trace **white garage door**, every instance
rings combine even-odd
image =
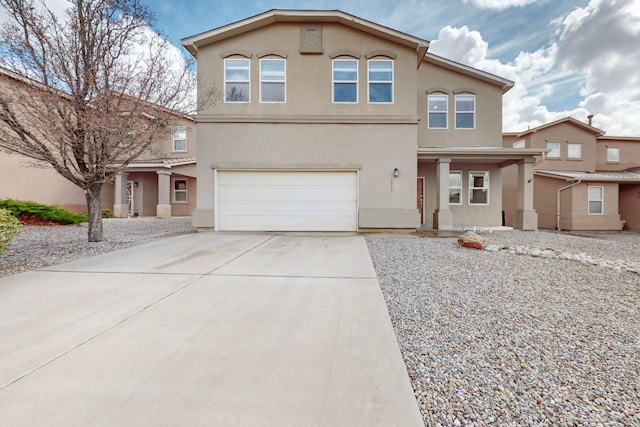
[[[350,171],[219,171],[217,177],[217,229],[231,231],[353,231],[357,230],[357,172]]]

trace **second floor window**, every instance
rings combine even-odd
[[[333,103],[357,103],[358,60],[333,60]]]
[[[187,151],[186,129],[183,128],[174,130],[173,139],[172,151],[179,151],[183,152]]]
[[[610,162],[619,162],[620,160],[620,153],[619,148],[609,147],[607,147],[607,161]]]
[[[549,142],[546,144],[548,152],[546,155],[547,158],[560,158],[560,143],[556,142]]]
[[[567,146],[567,158],[570,159],[581,159],[581,149],[582,145],[581,144],[573,143],[568,143]]]
[[[455,95],[455,125],[456,129],[475,129],[475,95],[469,94]]]
[[[260,59],[260,102],[269,103],[284,103],[286,98],[286,63],[284,59]]]
[[[248,103],[250,100],[250,64],[249,59],[224,59],[224,77],[225,81],[224,98],[224,102],[229,103]]]
[[[447,128],[448,95],[444,94],[432,94],[428,96],[428,128],[445,129]]]
[[[369,103],[393,103],[393,60],[368,60],[368,97]]]

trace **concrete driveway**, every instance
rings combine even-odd
[[[225,233],[202,233],[172,238],[43,270],[0,278],[0,425],[23,426],[378,426],[423,426],[422,421],[364,239],[357,235]]]

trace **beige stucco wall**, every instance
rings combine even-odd
[[[619,208],[621,220],[625,220],[627,229],[633,231],[640,232],[640,184],[621,184],[619,187]]]
[[[560,158],[548,158],[536,165],[536,169],[566,171],[590,171],[592,172],[596,170],[596,136],[591,132],[570,123],[565,122],[525,135],[526,147],[547,149],[547,142],[560,142]],[[578,143],[582,145],[581,151],[582,157],[580,160],[572,159],[568,159],[567,152],[567,143]]]
[[[77,213],[87,212],[85,195],[82,190],[64,178],[51,168],[45,165],[33,168],[33,160],[19,155],[0,152],[0,199],[12,199],[34,201],[40,203],[56,205]]]
[[[640,140],[609,139],[597,140],[597,169],[603,171],[618,171],[640,167]],[[607,146],[613,148],[620,148],[620,162],[607,162]]]
[[[213,84],[222,92],[224,84],[223,53],[240,50],[250,52],[250,103],[224,103],[222,100],[199,111],[199,115],[248,115],[255,116],[292,115],[301,116],[352,115],[356,116],[375,115],[416,115],[416,94],[415,89],[417,57],[414,50],[334,22],[321,24],[323,54],[300,54],[300,23],[275,23],[259,30],[238,35],[200,49],[198,56],[198,79],[205,86]],[[367,63],[366,54],[376,50],[389,50],[398,55],[394,61],[394,104],[390,106],[385,104],[369,104],[367,97]],[[346,50],[359,54],[358,104],[332,104],[332,53]],[[277,51],[286,54],[286,103],[259,103],[259,54],[266,51]]]
[[[502,146],[502,89],[498,86],[442,67],[424,60],[419,70],[417,84],[417,108],[420,118],[419,138],[418,142],[420,146],[431,147],[465,147],[488,146],[497,147]],[[446,92],[448,96],[448,129],[429,129],[427,123],[427,92]],[[468,91],[476,95],[476,129],[455,129],[455,94]]]
[[[359,228],[414,228],[418,226],[418,213],[416,207],[416,125],[404,125],[278,124],[260,123],[230,124],[215,124],[201,123],[199,128],[198,195],[198,207],[193,216],[194,225],[201,227],[213,227],[214,213],[213,168],[264,169],[290,170],[295,169],[346,169],[359,171]],[[393,171],[397,167],[401,175],[393,179]]]
[[[502,226],[502,170],[494,164],[450,163],[450,171],[462,171],[462,184],[461,205],[449,205],[453,215],[453,224],[455,228],[463,228],[468,229],[474,226],[485,227]],[[432,227],[433,221],[433,213],[436,208],[436,167],[435,163],[420,162],[418,166],[418,177],[425,177],[424,205],[425,211],[425,224]],[[469,172],[489,171],[489,205],[469,205]],[[448,199],[448,193],[444,196]]]

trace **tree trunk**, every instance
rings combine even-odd
[[[104,240],[101,207],[101,199],[102,183],[97,184],[92,184],[85,192],[87,201],[88,215],[88,242],[100,242]]]

